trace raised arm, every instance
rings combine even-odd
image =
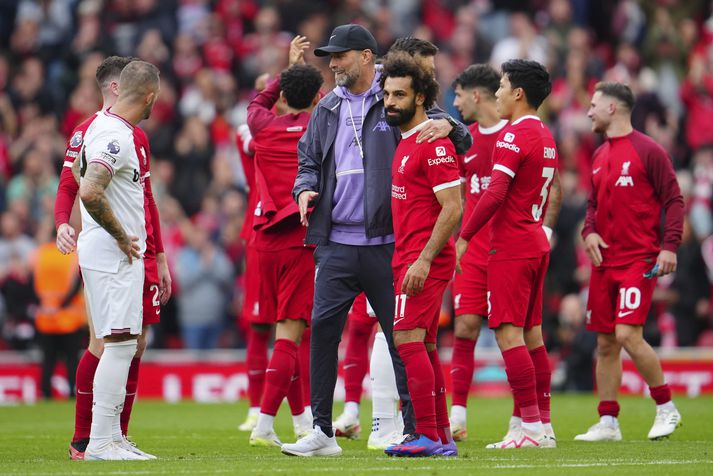
[[[473,146],[473,139],[468,127],[459,121],[455,120],[448,114],[436,105],[427,111],[428,117],[435,120],[432,124],[422,130],[417,139],[419,142],[425,140],[431,142],[437,138],[448,137],[454,145],[457,154],[464,154]],[[434,134],[430,135],[432,131]]]

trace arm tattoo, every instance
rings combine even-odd
[[[112,176],[105,166],[95,163],[89,163],[80,186],[80,197],[87,211],[92,218],[113,237],[119,242],[126,242],[128,238],[123,228],[112,211],[109,203],[105,194],[105,190],[111,180]]]

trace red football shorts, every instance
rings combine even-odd
[[[473,314],[483,316],[487,316],[488,312],[487,295],[487,266],[481,264],[475,263],[473,259],[469,257],[469,253],[467,250],[461,261],[462,274],[455,274],[453,285],[453,300],[455,316],[457,317],[462,315]]]
[[[490,261],[488,267],[488,290],[487,297],[489,306],[488,313],[489,327],[494,330],[503,324],[508,323],[521,328],[528,329],[542,324],[542,309],[543,305],[542,296],[544,282],[549,262],[549,253],[540,258],[507,260],[501,261]]]
[[[315,266],[313,255],[313,248],[306,247],[290,248],[272,252],[259,251],[260,271],[260,309],[261,319],[269,319],[269,322],[277,322],[285,319],[304,320],[309,327],[313,303]]]
[[[625,267],[610,268],[606,267],[592,267],[587,308],[587,330],[602,333],[614,333],[616,324],[637,325],[644,325],[652,302],[652,298],[657,279],[653,278],[645,278],[643,275],[651,270],[653,263],[641,261]]]
[[[367,325],[375,325],[377,322],[376,316],[374,311],[367,299],[365,293],[360,293],[355,299],[351,309],[347,318],[351,321],[355,321],[363,323]]]
[[[407,267],[400,272],[396,268],[393,275],[398,277],[395,282],[395,292],[394,331],[405,330],[412,330],[418,328],[426,329],[425,343],[436,343],[440,313],[444,293],[450,281],[427,278],[423,290],[414,296],[408,296],[400,291]]]
[[[259,265],[259,257],[257,249],[252,245],[246,246],[246,253],[245,257],[246,263],[244,275],[244,294],[242,316],[246,323],[269,324],[273,324],[275,321],[262,320],[259,306],[260,296],[259,278],[260,274]]]
[[[151,259],[144,259],[145,274],[143,292],[143,326],[156,324],[160,322],[160,312],[161,312],[159,296],[159,287],[160,283],[158,275],[157,262],[155,258]]]

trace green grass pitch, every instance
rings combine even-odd
[[[182,404],[142,401],[136,403],[130,431],[131,437],[143,449],[158,456],[160,460],[141,462],[74,462],[67,459],[67,447],[73,428],[73,403],[40,403],[34,406],[0,407],[0,474],[5,476],[30,474],[153,475],[241,474],[250,475],[325,475],[336,476],[370,474],[459,475],[489,474],[554,475],[591,474],[644,475],[713,474],[713,398],[675,399],[685,423],[670,439],[656,442],[647,441],[646,435],[655,415],[653,401],[640,397],[623,398],[620,418],[624,441],[617,443],[582,443],[573,441],[573,435],[584,431],[596,421],[596,400],[593,396],[555,395],[553,399],[554,426],[558,437],[558,449],[484,450],[484,444],[497,440],[504,433],[511,408],[510,398],[472,399],[469,406],[469,440],[459,444],[460,457],[456,459],[431,458],[417,459],[390,458],[380,453],[366,450],[370,410],[366,401],[362,409],[363,436],[359,441],[339,440],[345,454],[338,458],[300,458],[283,456],[278,449],[252,448],[248,446],[248,434],[236,430],[246,412],[246,403],[212,405]],[[278,416],[277,429],[284,442],[293,442],[290,414],[285,405]]]

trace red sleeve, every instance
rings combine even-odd
[[[460,237],[468,241],[488,222],[505,200],[510,185],[513,179],[510,175],[505,172],[493,170],[492,176],[493,178],[487,189],[479,200],[470,218],[461,231]]]
[[[70,219],[73,206],[78,192],[79,186],[74,177],[71,170],[71,166],[66,162],[61,171],[54,209],[55,223],[57,229],[61,224],[68,223]]]
[[[665,212],[665,218],[663,244],[663,249],[675,253],[681,242],[684,218],[684,202],[671,161],[665,151],[660,148],[655,148],[645,155],[647,174]]]
[[[271,81],[264,90],[259,93],[250,103],[247,110],[248,114],[247,123],[250,129],[252,136],[255,137],[259,131],[267,126],[275,118],[275,114],[271,110],[279,98],[280,92],[279,78]]]
[[[151,223],[153,230],[154,244],[156,253],[163,253],[164,249],[161,232],[160,219],[158,211],[151,187],[150,177],[146,177],[145,182],[145,192],[148,203],[148,208],[151,219]]]
[[[597,202],[596,191],[593,184],[593,179],[590,193],[587,202],[586,217],[585,215],[584,225],[581,234],[582,238],[586,238],[590,234],[596,232],[595,221],[595,216],[597,208]]]

